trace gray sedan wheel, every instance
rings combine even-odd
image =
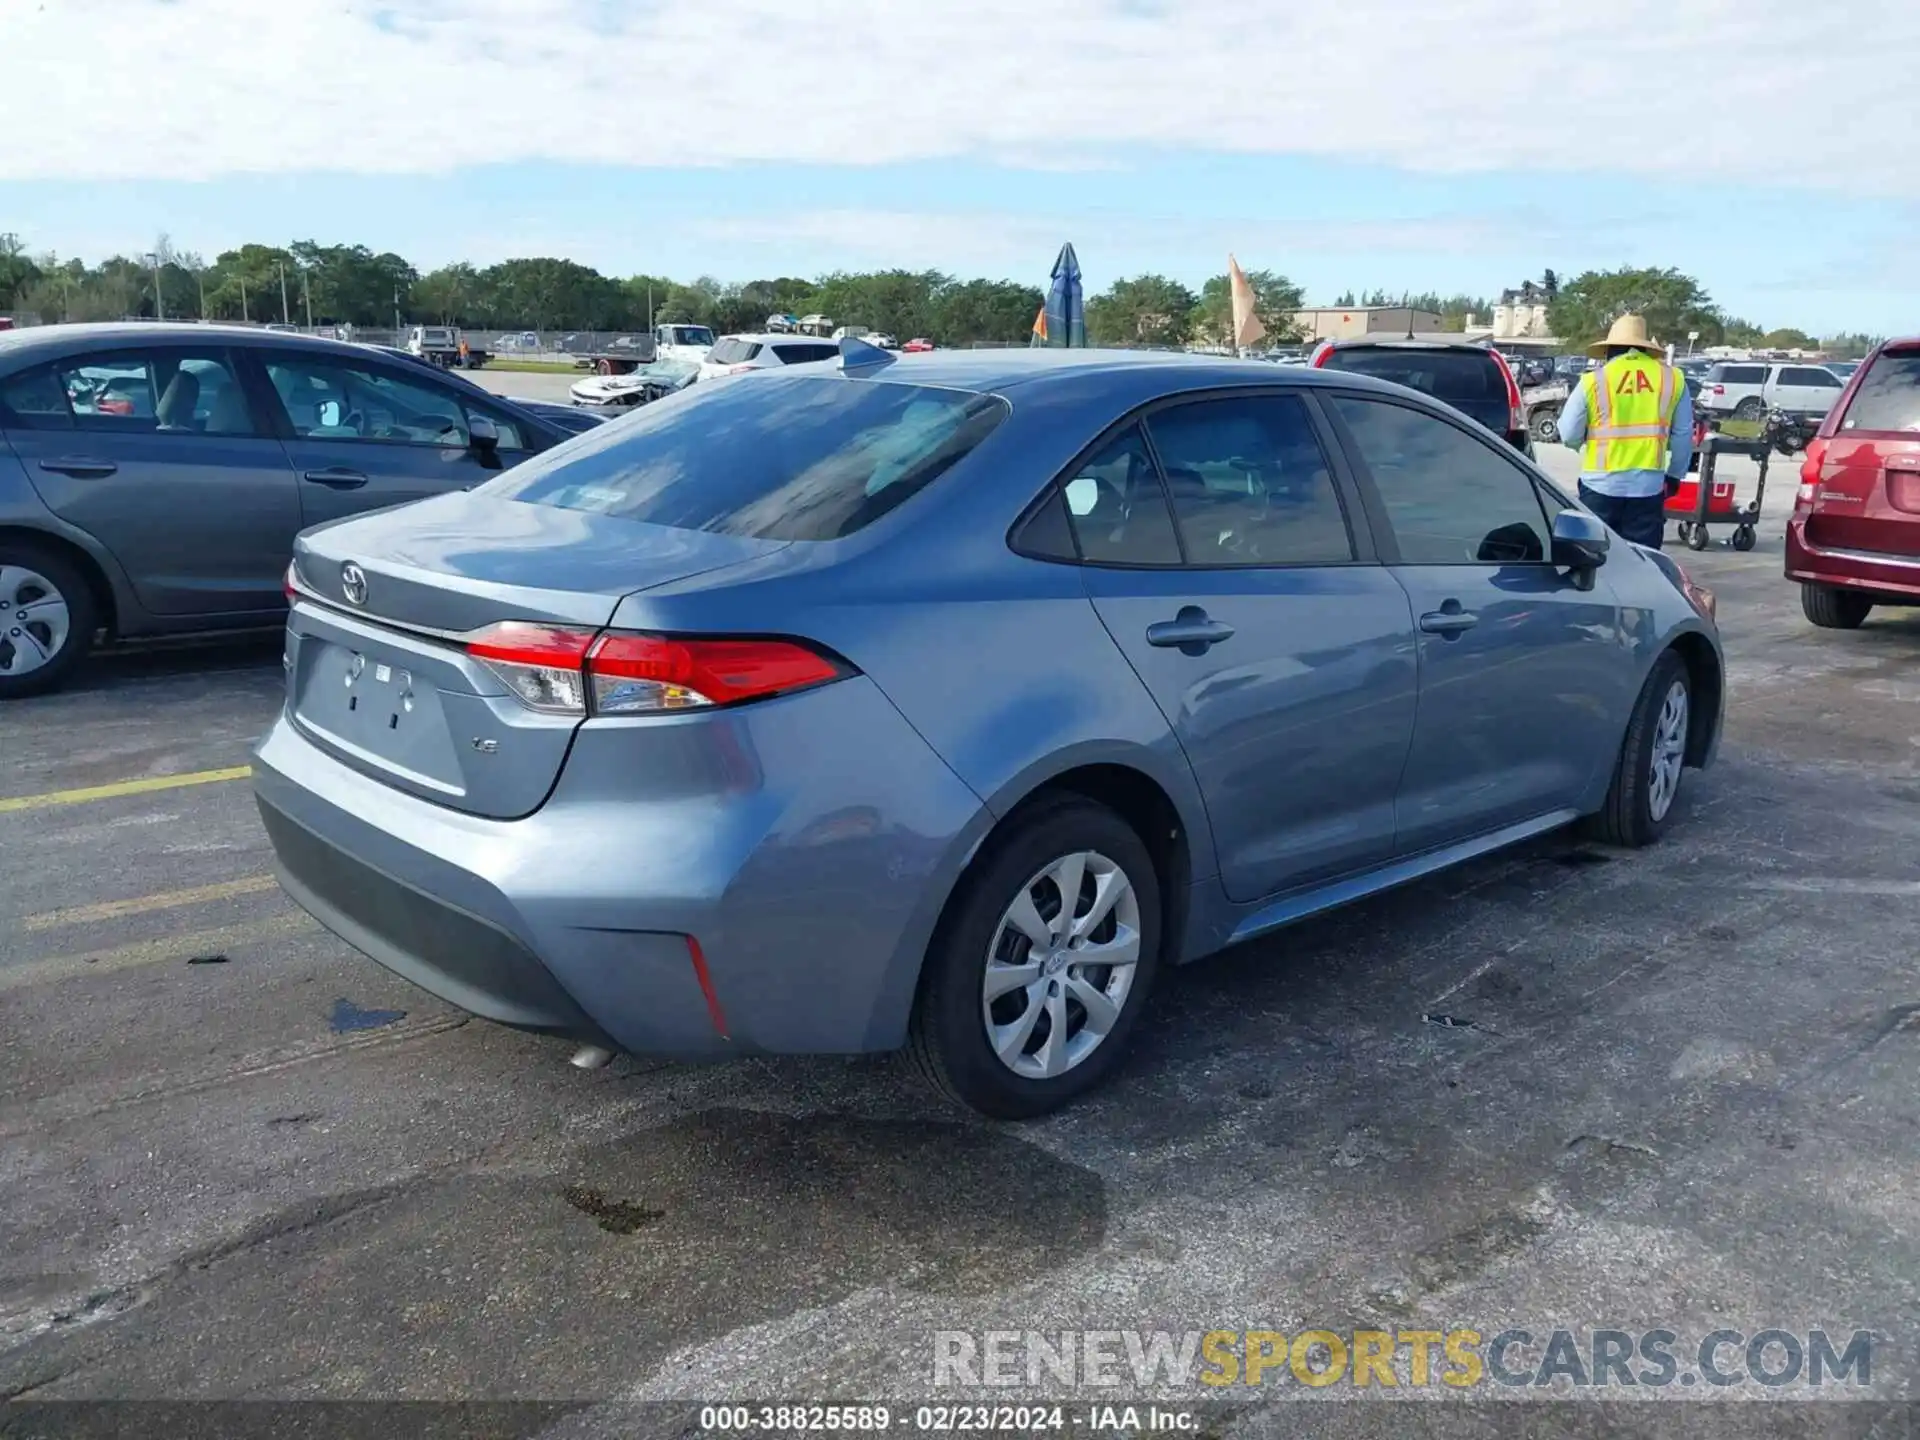
[[[17,698],[57,687],[88,650],[97,622],[94,595],[82,576],[61,555],[29,546],[0,544],[0,699]]]
[[[1669,649],[1655,663],[1633,708],[1603,808],[1585,822],[1592,836],[1607,843],[1631,847],[1647,846],[1658,839],[1671,819],[1683,779],[1693,718],[1693,683],[1686,665],[1679,655]]]
[[[909,1037],[909,1052],[926,1078],[949,1097],[995,1119],[1022,1119],[1053,1111],[1101,1083],[1119,1063],[1157,971],[1161,918],[1159,877],[1144,843],[1123,817],[1077,794],[1043,798],[1015,813],[975,863],[950,901],[925,963]]]

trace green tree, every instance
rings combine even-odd
[[[25,246],[19,236],[11,232],[0,233],[0,311],[8,310],[18,305],[24,306],[24,296],[41,278],[41,269],[25,252]]]
[[[1743,319],[1726,319],[1721,326],[1721,343],[1731,346],[1748,348],[1760,346],[1764,337],[1760,327]]]
[[[1274,271],[1261,269],[1245,272],[1255,301],[1255,315],[1266,330],[1266,343],[1285,344],[1297,338],[1292,314],[1303,305],[1301,287]],[[1233,320],[1230,276],[1223,274],[1208,279],[1203,286],[1192,314],[1192,329],[1195,336],[1213,344],[1229,345],[1233,343]]]
[[[1793,349],[1810,350],[1819,348],[1817,341],[1805,332],[1791,327],[1784,327],[1767,332],[1762,339],[1761,343],[1765,348],[1789,350]]]
[[[482,292],[476,268],[466,262],[456,262],[422,275],[411,288],[409,302],[411,313],[418,318],[444,325],[469,325],[475,323]]]
[[[1881,337],[1860,333],[1843,333],[1822,338],[1820,343],[1823,351],[1831,357],[1837,359],[1862,359],[1879,343]]]
[[[1086,320],[1090,343],[1103,346],[1179,347],[1187,342],[1197,298],[1189,288],[1163,275],[1149,274],[1116,281],[1107,291],[1087,301]]]
[[[941,346],[962,347],[977,343],[1000,344],[1026,344],[1034,319],[1046,299],[1040,288],[1007,280],[978,279],[944,286],[934,298],[934,318],[931,330],[921,333]],[[902,341],[914,337],[909,334],[899,334]]]
[[[901,339],[925,335],[934,327],[937,297],[952,283],[951,278],[934,271],[891,270],[865,273],[836,272],[821,278],[809,300],[810,306],[842,325],[860,326]]]
[[[1613,320],[1629,312],[1643,315],[1654,338],[1662,344],[1677,342],[1684,348],[1688,331],[1698,331],[1703,344],[1719,343],[1725,327],[1722,315],[1697,280],[1670,267],[1587,272],[1562,284],[1547,313],[1552,332],[1570,345],[1585,345],[1603,339]]]

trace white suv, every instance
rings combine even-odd
[[[699,378],[705,380],[752,370],[829,360],[839,357],[839,346],[832,341],[802,336],[766,333],[722,336],[717,340],[701,365]]]
[[[1742,419],[1757,418],[1768,409],[1777,408],[1799,417],[1823,418],[1844,389],[1844,382],[1831,371],[1813,363],[1723,362],[1714,365],[1701,380],[1697,408],[1715,415],[1731,415]]]

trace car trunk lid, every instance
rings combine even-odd
[[[581,716],[539,712],[518,700],[498,672],[466,652],[468,639],[501,622],[518,621],[592,632],[605,627],[623,596],[740,564],[784,547],[782,543],[633,521],[463,492],[309,531],[297,542],[293,573],[302,598],[288,621],[289,711],[301,731],[342,762],[406,792],[476,815],[515,819],[539,808],[558,775]]]

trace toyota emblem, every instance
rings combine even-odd
[[[356,563],[348,562],[342,565],[340,574],[342,593],[347,602],[356,605],[364,605],[368,592],[368,584],[366,574]]]

